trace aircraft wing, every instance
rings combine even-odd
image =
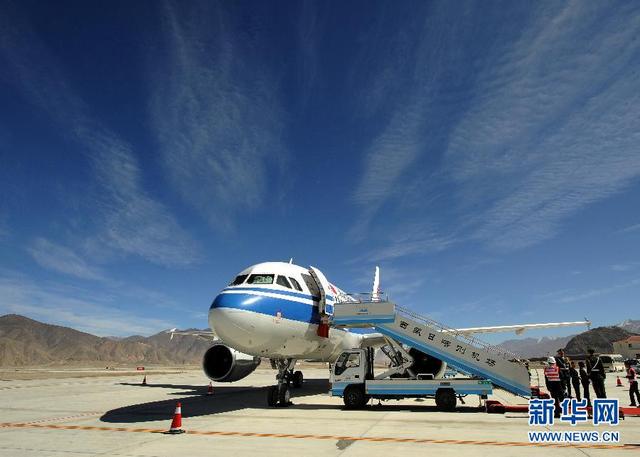
[[[467,334],[484,333],[492,333],[514,331],[519,336],[527,330],[531,329],[554,328],[572,326],[578,326],[582,325],[590,327],[591,322],[585,319],[584,321],[564,322],[530,324],[507,325],[501,326],[476,327],[455,329],[455,332]]]
[[[465,328],[455,329],[451,329],[450,332],[455,333],[471,335],[477,333],[492,333],[513,331],[519,336],[527,330],[531,329],[554,328],[572,326],[578,326],[582,325],[590,327],[591,322],[587,320],[582,321],[565,322],[526,324],[480,327]],[[361,347],[383,346],[386,342],[384,335],[377,333],[362,334]]]

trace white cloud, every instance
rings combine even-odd
[[[611,286],[595,289],[588,290],[583,292],[566,295],[556,300],[556,303],[568,303],[577,302],[617,292],[629,288],[640,286],[640,278],[636,278],[629,281]]]
[[[268,184],[268,175],[280,172],[286,158],[280,139],[283,115],[278,98],[278,87],[264,59],[268,50],[258,27],[247,35],[236,30],[236,17],[225,13],[219,4],[205,3],[197,8],[183,9],[165,7],[166,34],[168,38],[169,58],[160,69],[156,60],[153,69],[153,93],[150,105],[151,118],[167,174],[182,198],[196,209],[214,227],[227,231],[234,226],[237,213],[256,208],[273,196]]]
[[[104,275],[100,270],[87,264],[80,256],[70,249],[42,238],[38,238],[31,243],[27,250],[37,263],[48,269],[83,279],[98,280],[104,280]]]
[[[142,183],[142,174],[132,146],[92,116],[89,108],[70,85],[63,71],[26,20],[19,15],[6,13],[0,16],[0,56],[12,72],[14,83],[23,88],[26,98],[49,114],[67,135],[78,144],[88,157],[101,186],[98,201],[90,201],[87,206],[97,211],[98,224],[92,237],[105,248],[115,249],[122,253],[140,256],[152,262],[165,265],[186,265],[199,261],[194,241],[178,223],[167,208],[147,192]],[[46,72],[37,72],[32,62],[37,62]]]
[[[540,242],[553,236],[559,231],[564,220],[586,206],[623,190],[640,176],[640,157],[637,146],[640,135],[640,94],[637,90],[638,79],[628,68],[635,60],[634,32],[640,24],[640,14],[622,9],[608,15],[607,21],[600,21],[603,5],[583,3],[559,4],[559,10],[544,9],[518,41],[501,55],[495,67],[490,67],[480,75],[475,99],[451,136],[447,156],[447,167],[461,189],[460,194],[472,204],[480,203],[487,208],[476,216],[477,227],[472,236],[498,249],[516,249]],[[491,184],[480,187],[479,182]]]
[[[507,251],[533,245],[557,235],[569,218],[592,204],[626,190],[640,178],[640,93],[637,88],[635,31],[640,27],[640,14],[632,4],[614,10],[598,3],[533,4],[530,16],[517,34],[503,23],[496,27],[494,45],[484,50],[482,61],[462,63],[458,58],[471,50],[471,28],[444,28],[434,24],[424,28],[418,38],[422,43],[415,54],[415,82],[410,81],[403,96],[392,106],[390,119],[367,152],[363,176],[357,186],[354,197],[362,212],[351,233],[358,239],[369,232],[375,215],[384,204],[396,210],[393,219],[400,225],[427,213],[435,228],[434,237],[448,239],[448,227],[455,226],[458,240],[475,239],[497,251]],[[455,72],[473,66],[474,72],[468,101],[458,103],[456,116],[447,117],[449,104],[443,103],[438,91],[447,75],[454,79],[443,91],[455,100]],[[431,157],[432,138],[438,134],[433,125],[444,128],[447,141],[444,157]],[[416,188],[421,198],[415,199],[410,210],[401,212],[395,204],[399,194],[416,195]],[[435,172],[439,176],[446,176],[436,189],[414,184]],[[446,24],[450,11],[443,7],[433,11],[430,17]],[[450,204],[439,200],[433,205],[432,193],[449,196]],[[441,48],[458,50],[446,58]],[[446,118],[439,124],[434,124],[432,117]],[[456,13],[464,23],[469,15]],[[402,255],[402,248],[390,252]],[[384,71],[378,77],[386,79]]]
[[[618,231],[618,233],[630,233],[640,231],[640,224],[633,224],[635,225],[628,226]]]
[[[58,284],[54,285],[38,283],[19,277],[0,278],[0,312],[21,314],[50,323],[68,326],[90,333],[101,336],[113,335],[124,336],[135,334],[148,335],[172,327],[171,323],[160,319],[141,317],[114,307],[106,303],[101,303],[95,298],[96,294],[76,288],[65,287]]]

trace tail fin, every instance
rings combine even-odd
[[[374,277],[371,296],[373,302],[374,301],[380,301],[380,271],[378,266],[376,266],[375,269]]]

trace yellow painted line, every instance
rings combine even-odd
[[[487,446],[523,446],[565,448],[609,449],[630,450],[636,450],[640,449],[639,445],[627,444],[576,444],[554,443],[537,443],[506,441],[469,440],[388,437],[366,437],[323,435],[266,433],[231,431],[209,431],[189,430],[185,434],[209,436],[233,436],[267,438],[280,438],[345,441],[382,442],[399,443],[432,444],[474,445]],[[68,430],[107,431],[138,433],[166,433],[164,429],[96,426],[56,424],[28,423],[0,423],[0,428],[18,428],[41,429]]]

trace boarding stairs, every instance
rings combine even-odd
[[[531,396],[530,382],[528,370],[516,355],[499,347],[483,342],[472,336],[447,327],[427,317],[413,312],[385,299],[375,300],[355,295],[340,295],[336,299],[331,325],[338,327],[372,327],[388,338],[419,350],[431,356],[439,358],[451,366],[471,375],[490,380],[494,384],[515,394],[527,397]]]

